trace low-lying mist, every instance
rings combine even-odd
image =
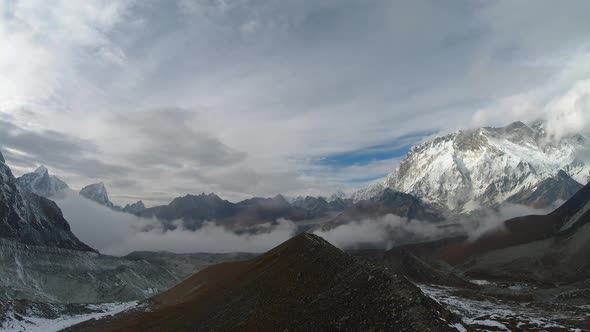
[[[544,209],[536,209],[522,205],[506,204],[499,208],[481,211],[477,215],[458,217],[454,219],[439,223],[426,222],[418,220],[410,220],[391,214],[375,219],[364,219],[337,226],[332,229],[313,232],[341,249],[363,249],[367,248],[388,249],[400,245],[411,243],[431,241],[454,236],[467,236],[469,240],[473,241],[487,233],[499,230],[504,227],[504,221],[517,217],[528,215],[540,215],[548,213],[558,206],[554,206]]]
[[[82,197],[76,193],[67,193],[63,199],[56,200],[75,235],[85,243],[105,254],[121,256],[134,251],[166,251],[178,253],[211,252],[219,253],[230,252],[264,252],[287,240],[296,234],[296,227],[293,222],[286,220],[279,220],[277,225],[263,224],[258,226],[261,231],[255,234],[237,234],[211,222],[206,222],[198,231],[193,231],[183,228],[181,222],[175,223],[178,227],[174,230],[165,231],[157,220],[136,217],[130,214],[114,211]]]
[[[82,241],[104,254],[117,255],[124,255],[134,251],[166,251],[178,253],[209,252],[223,253],[228,252],[248,252],[259,253],[264,252],[287,240],[298,233],[297,223],[280,218],[275,224],[259,224],[254,232],[236,233],[212,222],[207,222],[199,229],[195,231],[184,228],[181,221],[173,223],[177,226],[174,230],[165,230],[157,220],[137,217],[127,213],[117,212],[82,197],[75,192],[71,192],[57,202],[71,226],[73,233]],[[553,207],[541,210],[519,205],[508,204],[498,209],[485,211],[475,216],[439,223],[425,222],[417,220],[412,221],[393,215],[386,215],[380,218],[355,221],[326,230],[311,231],[343,250],[370,248],[389,249],[395,246],[415,242],[430,241],[456,235],[465,235],[474,240],[486,233],[503,227],[503,221],[519,216],[548,213]]]

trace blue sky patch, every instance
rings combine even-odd
[[[431,132],[421,132],[403,136],[396,139],[390,143],[373,146],[357,150],[349,151],[321,158],[317,163],[318,165],[327,166],[331,166],[336,168],[354,165],[366,165],[378,161],[397,158],[401,158],[406,155],[410,148],[421,141],[423,137],[433,134],[435,132],[429,131]]]

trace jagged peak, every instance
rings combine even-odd
[[[48,170],[45,166],[41,165],[33,172],[36,174],[43,175],[48,174]]]
[[[504,128],[508,129],[525,128],[529,128],[526,124],[521,121],[516,121],[512,123],[504,127]]]
[[[289,203],[285,197],[281,194],[278,194],[272,198],[273,201],[278,202],[282,204],[289,204]]]
[[[80,190],[80,194],[86,197],[94,200],[98,197],[101,197],[100,200],[105,200],[105,202],[101,202],[101,203],[110,204],[110,201],[108,201],[108,195],[107,190],[103,182],[100,182],[88,185],[82,189]]]
[[[0,162],[5,163],[5,160],[3,155],[0,150]]]
[[[567,172],[566,172],[562,169],[560,169],[557,174],[556,177],[562,179],[571,179],[571,178]]]

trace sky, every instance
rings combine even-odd
[[[214,192],[233,201],[255,196],[322,194],[359,189],[391,172],[412,145],[438,134],[469,127],[503,125],[513,121],[547,119],[551,135],[558,137],[587,129],[590,118],[590,1],[535,1],[433,0],[429,1],[329,0],[92,0],[82,1],[6,0],[0,2],[0,149],[17,176],[43,164],[75,189],[98,181],[106,183],[111,199],[119,204],[143,199],[148,205],[161,204],[188,193]]]

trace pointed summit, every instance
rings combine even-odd
[[[107,191],[105,186],[103,182],[98,183],[92,184],[85,187],[80,191],[80,195],[88,199],[108,207],[113,209],[114,205],[109,199]]]
[[[42,165],[38,167],[34,172],[34,173],[43,175],[44,174],[48,174],[48,169],[44,166]]]
[[[2,153],[0,151],[0,162],[5,163],[5,160]]]

